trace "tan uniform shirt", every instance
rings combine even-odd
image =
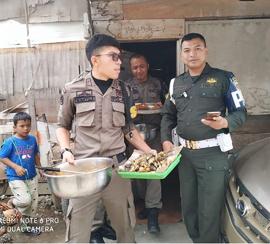
[[[136,78],[132,78],[127,81],[127,84],[130,88],[132,94],[132,98],[134,103],[154,103],[161,102],[161,93],[162,93],[160,81],[156,78],[149,76],[148,77],[147,81],[140,83]],[[160,128],[160,124],[161,118],[160,114],[149,114],[147,115],[139,115],[134,119],[134,123],[137,124],[145,123],[148,124],[152,124]]]
[[[71,82],[66,84],[61,97],[61,104],[58,116],[58,126],[71,130],[73,121],[75,124],[75,137],[74,152],[75,158],[83,158],[97,156],[112,156],[125,151],[124,135],[123,131],[127,132],[133,125],[132,124],[126,125],[125,116],[125,109],[123,95],[121,89],[119,80],[114,80],[110,88],[103,94],[95,83],[91,75],[91,72],[86,72]]]
[[[133,99],[134,103],[153,103],[160,102],[161,100],[161,85],[160,81],[156,78],[149,76],[146,82],[140,83],[136,78],[132,78],[127,81],[128,85],[131,87]]]

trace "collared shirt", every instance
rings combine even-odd
[[[204,125],[200,120],[205,117],[206,113],[212,111],[220,111],[222,116],[227,118],[229,126],[229,131],[231,131],[243,124],[246,119],[246,111],[243,98],[239,99],[237,106],[233,107],[229,105],[228,100],[231,104],[234,93],[237,92],[240,94],[239,88],[236,89],[237,86],[235,76],[230,72],[219,69],[213,68],[206,64],[206,65],[200,76],[193,80],[188,71],[175,78],[173,89],[173,95],[167,99],[162,110],[161,133],[161,138],[162,142],[166,140],[171,140],[171,130],[176,126],[177,134],[185,139],[192,140],[202,140],[215,137],[218,134],[227,131],[225,129],[215,130],[208,126]]]
[[[156,103],[161,101],[161,94],[162,94],[160,81],[156,78],[149,76],[148,75],[148,79],[144,82],[143,83],[139,82],[136,78],[132,78],[127,81],[128,86],[130,86],[134,103]]]
[[[125,151],[124,135],[132,125],[126,124],[125,115],[125,109],[123,95],[119,80],[114,80],[108,90],[103,95],[99,88],[93,80],[90,72],[86,72],[75,80],[67,84],[63,90],[61,100],[61,104],[58,116],[58,126],[70,130],[74,121],[75,133],[74,153],[76,158],[83,158],[97,156],[112,156]]]
[[[156,78],[152,77],[149,75],[147,80],[143,83],[139,82],[136,78],[132,78],[127,81],[127,85],[129,86],[131,91],[132,97],[134,103],[154,103],[161,102],[162,97],[164,96],[161,87],[161,81]],[[150,114],[146,115],[138,115],[134,120],[134,124],[138,124],[142,123],[151,124],[157,127],[160,127],[160,125],[161,118],[160,114]]]

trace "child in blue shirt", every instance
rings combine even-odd
[[[24,112],[19,112],[13,117],[14,129],[14,135],[5,140],[0,151],[0,161],[7,165],[6,172],[10,188],[14,196],[9,203],[17,208],[24,218],[35,216],[37,208],[38,200],[38,179],[35,166],[41,166],[38,146],[35,137],[29,134],[31,127],[31,116]]]

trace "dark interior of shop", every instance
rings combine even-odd
[[[158,78],[162,81],[169,85],[170,80],[176,75],[176,41],[160,41],[158,42],[147,42],[125,43],[121,43],[121,48],[125,51],[132,53],[139,53],[145,55],[149,63],[150,67],[149,71],[152,76]]]

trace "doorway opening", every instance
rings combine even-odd
[[[129,65],[129,59],[132,54],[137,53],[143,54],[147,59],[149,63],[149,71],[150,75],[159,79],[163,84],[164,89],[167,89],[165,92],[167,94],[169,85],[171,79],[175,77],[177,72],[177,40],[173,41],[165,41],[147,42],[125,43],[121,43],[121,47],[123,51],[124,59],[122,65],[122,71],[120,75],[120,79],[125,80],[131,77],[131,73]],[[175,223],[181,221],[180,198],[180,189],[179,184],[178,171],[176,167],[171,174],[165,179],[161,180],[162,190],[162,198],[163,206],[159,218],[159,223]],[[136,212],[143,208],[144,202],[136,202]],[[138,223],[142,222],[138,219]]]
[[[150,69],[149,67],[149,72],[151,76],[158,78],[165,83],[168,88],[170,80],[176,76],[176,41],[158,41],[156,42],[145,42],[125,43],[121,43],[121,47],[124,52],[124,57],[122,77],[129,78],[126,76],[131,76],[129,65],[129,57],[134,53],[139,53],[145,55],[149,63]]]

